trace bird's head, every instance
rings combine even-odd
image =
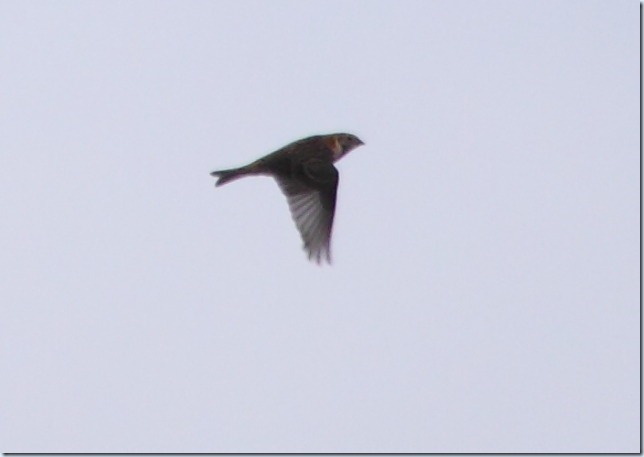
[[[334,161],[339,159],[346,154],[357,147],[365,144],[358,137],[352,134],[344,133],[333,134],[332,136],[335,144],[333,148],[334,154]]]

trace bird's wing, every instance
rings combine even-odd
[[[338,182],[338,172],[333,164],[319,160],[309,160],[302,165],[301,173],[297,173],[296,177],[290,176],[275,176],[282,192],[286,195],[292,216],[304,242],[304,247],[310,259],[315,259],[318,264],[325,258],[330,264],[331,260],[330,245]]]

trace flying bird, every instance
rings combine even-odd
[[[337,170],[333,164],[353,149],[364,144],[358,137],[347,132],[307,137],[289,144],[245,166],[232,169],[213,171],[211,175],[217,177],[216,187],[245,176],[265,175],[274,177],[281,190],[286,196],[292,217],[301,235],[309,259],[320,263],[324,260],[331,262],[330,246],[339,175]]]

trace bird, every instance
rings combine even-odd
[[[303,247],[309,259],[319,264],[325,261],[331,264],[331,251],[330,247],[339,178],[339,172],[333,164],[355,148],[365,144],[357,136],[347,133],[334,133],[307,137],[293,142],[247,165],[237,168],[214,171],[209,174],[218,178],[215,185],[217,187],[246,176],[263,175],[273,177],[287,200],[291,215],[303,241]]]

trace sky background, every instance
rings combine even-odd
[[[0,449],[5,452],[639,452],[639,3],[635,1],[109,1],[3,1],[0,5],[0,203],[4,215],[0,230],[2,397]],[[356,133],[366,144],[339,161],[340,178],[331,267],[308,262],[284,198],[271,178],[244,179],[215,190],[211,170],[242,165],[301,137],[338,131]]]

